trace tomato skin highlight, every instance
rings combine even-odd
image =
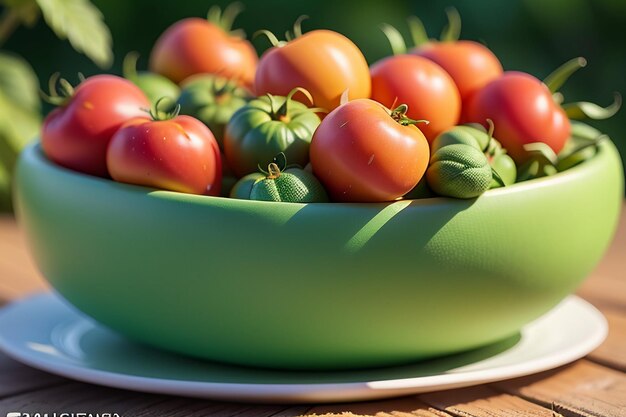
[[[106,162],[106,151],[112,136],[124,123],[133,118],[142,116],[146,114],[144,110],[150,108],[150,102],[139,88],[126,79],[111,75],[97,75],[88,78],[77,87],[73,95],[66,104],[53,110],[46,118],[42,127],[41,142],[43,150],[47,157],[56,163],[70,169],[95,176],[109,177]]]
[[[418,124],[417,126],[430,142],[441,132],[450,128],[458,123],[461,110],[461,100],[459,92],[453,80],[448,73],[435,63],[425,58],[411,55],[397,55],[382,59],[371,67],[372,89],[371,98],[388,107],[392,106],[396,103],[404,103],[408,105],[409,109],[408,117],[419,120],[428,120],[429,124]]]
[[[467,106],[467,115],[470,121],[486,125],[486,119],[490,119],[494,122],[495,128],[494,134],[508,153],[518,164],[524,162],[526,155],[523,146],[530,143],[542,142],[551,147],[554,152],[558,154],[564,146],[571,132],[571,125],[563,109],[555,103],[549,90],[541,81],[526,73],[510,71],[495,79],[473,95]]]
[[[285,96],[296,87],[302,87],[310,92],[314,100],[314,105],[330,111],[339,106],[342,93],[348,88],[350,99],[367,98],[371,95],[370,76],[366,60],[358,47],[343,35],[329,30],[313,30],[281,46],[272,47],[261,56],[256,74],[255,83],[256,94],[260,96],[268,93]],[[300,93],[295,98],[307,105],[311,104]]]
[[[189,116],[178,116],[170,120],[156,121],[146,117],[133,119],[123,126],[112,138],[107,155],[108,168],[114,180],[121,182],[181,192],[216,196],[220,194],[222,172],[221,159],[217,142],[208,128],[201,122]]]
[[[313,172],[326,188],[332,200],[346,202],[379,202],[395,200],[412,190],[425,173],[429,159],[429,145],[421,131],[412,125],[404,126],[394,120],[387,109],[379,103],[368,99],[358,99],[342,105],[326,116],[314,134],[311,144],[310,155]]]
[[[204,19],[198,18],[186,18],[175,23],[164,31],[156,42],[151,54],[149,64],[150,70],[165,76],[178,84],[189,76],[200,73],[207,73],[216,74],[239,82],[248,88],[252,87],[258,59],[256,52],[249,41],[232,36],[216,25]]]
[[[463,104],[467,101],[470,95],[501,75],[503,71],[501,63],[491,50],[479,43],[465,40],[451,42],[431,42],[415,49],[411,53],[429,59],[443,68],[452,78],[459,91]]]

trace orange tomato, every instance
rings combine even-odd
[[[178,83],[192,75],[200,73],[210,73],[215,74],[238,81],[243,85],[251,89],[253,84],[258,58],[255,50],[248,40],[230,34],[230,25],[238,12],[234,7],[227,7],[223,16],[218,12],[211,21],[199,18],[187,18],[173,24],[159,37],[151,53],[149,65],[151,71],[161,74]]]
[[[429,160],[429,146],[425,137],[405,114],[406,106],[401,105],[392,112],[376,101],[366,99],[358,99],[342,105],[326,116],[315,132],[310,146],[310,156],[313,172],[323,184],[333,200],[348,202],[373,202],[392,201],[406,194],[418,183],[425,173]]]
[[[439,133],[450,128],[458,123],[461,109],[461,100],[459,92],[453,80],[448,73],[435,63],[425,58],[411,55],[395,55],[384,59],[371,66],[372,91],[371,98],[388,107],[393,107],[395,103],[406,103],[409,108],[408,118],[429,120],[429,124],[421,124],[417,127],[422,131],[428,140],[432,141]]]
[[[494,79],[499,77],[503,71],[502,65],[496,56],[486,47],[481,44],[472,41],[460,40],[462,41],[438,42],[430,42],[412,50],[413,54],[429,59],[443,68],[453,79],[459,91],[463,105],[470,95]]]
[[[258,96],[268,93],[285,96],[296,87],[303,87],[311,93],[315,105],[330,111],[339,106],[342,93],[348,88],[350,99],[367,98],[370,94],[370,77],[367,62],[358,47],[343,35],[329,30],[313,30],[286,43],[278,41],[272,36],[275,46],[265,52],[260,58],[255,80],[255,88]],[[294,96],[305,104],[309,104],[303,95]]]

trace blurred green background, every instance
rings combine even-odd
[[[338,31],[352,39],[362,50],[370,64],[390,53],[390,48],[378,25],[384,22],[394,25],[409,38],[405,18],[413,13],[422,19],[431,37],[437,37],[446,22],[444,8],[455,5],[463,19],[462,38],[482,41],[492,49],[508,70],[522,70],[542,78],[559,65],[576,55],[588,58],[588,66],[574,75],[562,90],[567,101],[592,101],[602,105],[610,104],[614,90],[626,94],[626,52],[622,32],[626,24],[626,0],[525,0],[501,2],[486,0],[415,1],[397,0],[333,1],[329,0],[269,1],[263,2],[244,0],[245,10],[235,22],[234,28],[243,28],[249,36],[258,29],[268,29],[278,34],[284,33],[298,16],[305,14],[311,18],[303,23],[303,29],[326,28]],[[122,59],[127,52],[134,50],[141,52],[139,69],[145,68],[152,45],[161,32],[176,20],[191,16],[204,16],[212,3],[224,6],[229,2],[190,0],[175,2],[157,2],[145,0],[92,0],[104,16],[113,36],[115,60],[108,72],[120,74]],[[51,74],[59,70],[63,76],[76,83],[78,71],[88,75],[103,72],[87,58],[75,52],[67,41],[59,40],[41,19],[31,28],[19,27],[3,46],[4,50],[12,51],[24,57],[34,68],[43,87]],[[623,109],[613,119],[590,123],[611,136],[620,148],[623,159],[626,154],[626,128]],[[252,42],[260,54],[270,45],[262,36]]]

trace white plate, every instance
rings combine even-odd
[[[297,372],[247,368],[208,362],[176,355],[134,343],[99,325],[75,310],[56,295],[47,293],[16,302],[0,311],[0,348],[16,360],[45,371],[86,382],[139,391],[223,400],[289,403],[369,400],[474,385],[526,375],[560,366],[586,355],[600,344],[607,336],[607,324],[601,313],[582,299],[571,296],[550,312],[524,328],[521,334],[496,344],[472,351],[404,366],[342,372]]]

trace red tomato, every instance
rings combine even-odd
[[[107,155],[107,164],[112,177],[115,181],[181,192],[216,196],[220,194],[222,170],[219,148],[215,139],[209,129],[201,122],[191,116],[178,116],[168,120],[155,120],[145,117],[135,118],[122,127],[112,138]]]
[[[384,59],[371,66],[372,88],[371,98],[390,108],[396,103],[404,103],[409,106],[409,118],[429,120],[430,124],[422,124],[418,126],[430,142],[440,133],[458,124],[461,108],[461,101],[458,89],[450,75],[439,66],[426,58],[410,55],[396,55]]]
[[[236,80],[248,88],[252,87],[258,59],[256,52],[250,42],[237,36],[232,36],[228,31],[216,24],[202,18],[187,18],[173,24],[158,39],[151,53],[149,66],[151,71],[161,74],[178,83],[192,75],[200,73],[208,73],[217,74],[226,78]]]
[[[484,45],[471,41],[462,40],[451,42],[430,42],[411,51],[416,55],[429,59],[443,68],[453,79],[459,91],[463,105],[470,95],[503,73],[503,68],[497,57]]]
[[[429,145],[421,131],[413,125],[407,119],[400,106],[392,112],[377,102],[367,99],[358,99],[342,105],[326,116],[315,132],[311,143],[310,154],[313,171],[335,201],[371,202],[392,201],[409,192],[419,181],[425,173],[429,159]]]
[[[286,96],[296,87],[303,87],[311,93],[315,106],[321,107],[329,111],[339,106],[342,93],[348,88],[349,99],[366,98],[370,96],[370,76],[366,60],[357,46],[341,34],[327,30],[314,30],[283,44],[279,43],[264,53],[260,60],[255,79],[255,87],[257,95],[271,94]],[[305,105],[309,104],[303,95],[296,95]]]
[[[494,122],[495,128],[494,135],[517,163],[523,162],[525,156],[523,145],[536,142],[542,142],[548,144],[556,154],[562,149],[570,134],[571,128],[570,123],[563,109],[555,103],[549,90],[541,81],[526,73],[511,71],[494,80],[473,95],[468,104],[467,109],[468,121],[486,124],[486,119],[490,119]]]
[[[74,170],[93,175],[108,177],[106,162],[107,147],[114,133],[126,122],[132,118],[144,115],[144,110],[150,108],[150,103],[142,91],[128,80],[113,75],[97,75],[87,79],[78,86],[68,101],[48,114],[42,127],[41,142],[43,150],[47,157],[58,164]]]

